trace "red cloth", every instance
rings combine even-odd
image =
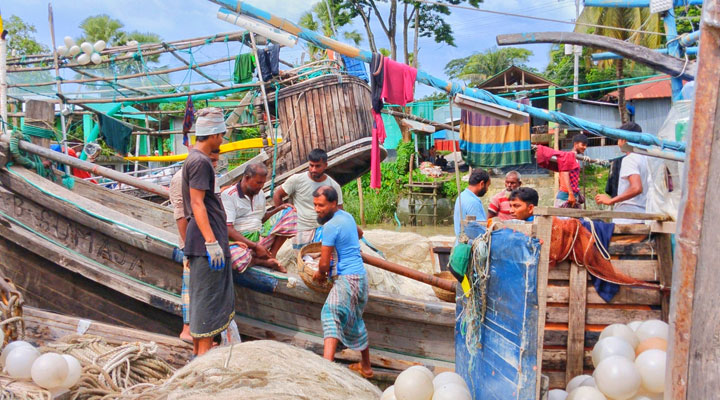
[[[371,172],[370,187],[378,190],[381,186],[380,146],[386,138],[386,134],[383,120],[381,114],[371,110],[374,119],[373,123],[372,136],[371,159]]]
[[[455,142],[454,146],[452,140],[447,140],[437,139],[434,141],[434,145],[437,151],[448,151],[453,152],[451,151],[459,150],[460,148],[458,141],[455,141]]]
[[[579,164],[575,157],[575,153],[556,150],[542,145],[538,145],[536,151],[536,159],[539,167],[548,169],[557,172],[570,171],[574,169],[579,169]],[[552,162],[550,158],[554,156],[557,156],[557,163]]]
[[[384,81],[381,96],[387,103],[396,104],[404,106],[408,103],[413,101],[414,91],[414,85],[417,74],[417,70],[405,64],[394,61],[388,57],[384,57],[383,62],[383,67]]]

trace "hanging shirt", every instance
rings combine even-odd
[[[393,104],[404,105],[413,101],[414,93],[414,86],[417,74],[417,70],[405,64],[394,61],[388,57],[384,57],[383,64],[383,72],[384,76],[383,80],[382,97],[386,102]]]
[[[480,198],[467,187],[458,197],[455,203],[454,214],[454,229],[456,238],[460,236],[461,230],[461,222],[469,216],[474,216],[476,221],[485,221],[487,219],[483,204]],[[462,217],[460,211],[460,206],[462,206]]]
[[[262,220],[264,216],[266,207],[266,201],[264,193],[261,191],[251,198],[244,194],[239,183],[225,189],[221,193],[221,199],[226,215],[226,219],[227,225],[232,225],[235,230],[240,233],[247,233],[259,232],[262,228]]]

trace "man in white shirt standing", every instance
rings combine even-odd
[[[240,182],[223,190],[220,195],[226,214],[226,219],[229,238],[231,242],[230,250],[231,266],[242,273],[249,265],[259,265],[269,267],[282,272],[286,272],[285,268],[281,266],[275,257],[282,244],[290,237],[296,234],[297,215],[291,204],[284,204],[266,211],[266,202],[265,195],[262,190],[268,175],[267,167],[263,164],[258,163],[247,165]]]
[[[649,170],[646,156],[641,155],[634,153],[626,153],[626,155],[622,160],[617,193],[618,195],[612,198],[606,194],[598,194],[595,199],[597,204],[609,205],[613,206],[613,211],[633,212],[644,213],[646,210],[646,203],[648,187]],[[628,122],[620,126],[619,129],[637,132],[642,132],[641,127],[637,124],[633,122]],[[612,221],[617,224],[627,224],[636,223],[636,220],[616,218]],[[620,139],[617,144],[622,148],[627,142],[627,140]]]
[[[308,155],[308,172],[299,173],[292,176],[281,186],[276,189],[273,198],[275,207],[282,206],[284,197],[288,196],[297,211],[297,233],[293,241],[293,248],[297,250],[310,243],[322,241],[322,227],[317,220],[317,215],[313,201],[313,193],[322,186],[331,186],[338,194],[338,207],[342,209],[343,200],[342,195],[342,190],[339,184],[329,176],[325,174],[328,165],[327,160],[327,153],[321,149],[314,149]]]

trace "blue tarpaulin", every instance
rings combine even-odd
[[[538,317],[537,276],[540,248],[539,240],[507,228],[493,231],[490,250],[490,273],[487,282],[486,312],[481,327],[480,343],[477,349],[467,349],[465,333],[461,318],[456,324],[455,364],[456,370],[467,382],[474,399],[493,400],[522,400],[535,398],[536,382]],[[480,223],[470,223],[464,231],[471,239],[484,233],[485,229]],[[460,290],[457,302],[456,315],[460,315],[466,304],[467,299]]]

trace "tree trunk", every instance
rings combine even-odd
[[[626,106],[625,91],[625,87],[619,87],[618,90],[618,107],[621,123],[625,123],[628,122],[628,114]],[[616,60],[616,78],[619,82],[623,78],[624,70],[624,59]]]
[[[377,53],[377,49],[374,36],[370,26],[370,20],[368,14],[367,16],[361,6],[356,3],[354,3],[358,10],[358,12],[362,19],[365,27],[369,45],[371,52]]]
[[[391,0],[390,9],[390,13],[388,21],[388,37],[390,45],[391,59],[397,61],[397,45],[396,40],[397,16],[397,0]]]
[[[413,67],[417,69],[418,68],[419,36],[419,19],[420,9],[418,5],[416,5],[415,8],[414,32],[413,58]]]
[[[408,46],[408,35],[409,21],[407,13],[408,8],[408,4],[404,2],[403,19],[403,45],[404,59],[404,63],[408,65],[410,64]]]

